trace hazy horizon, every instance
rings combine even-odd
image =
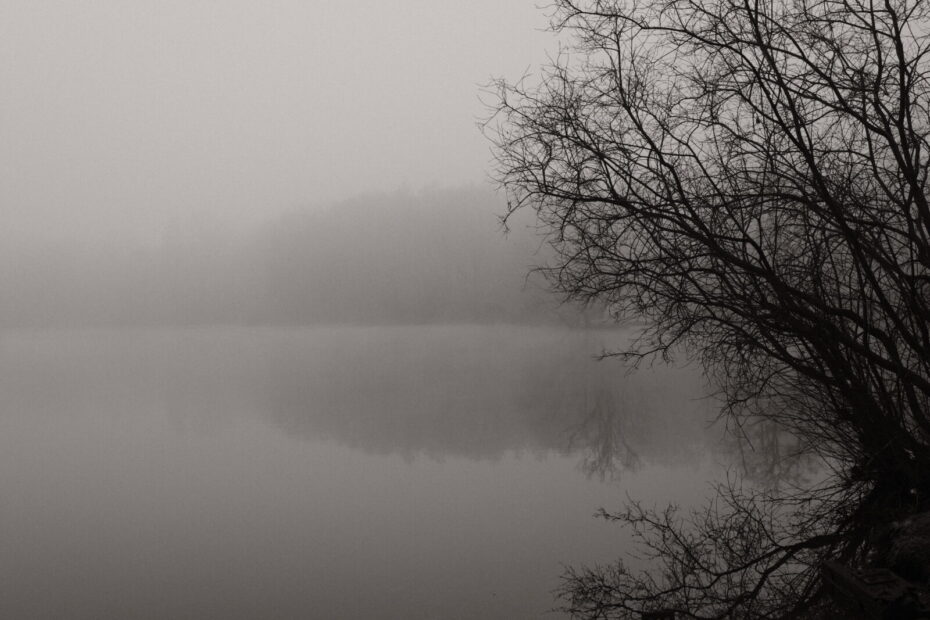
[[[564,303],[532,269],[553,259],[531,213],[521,213],[502,229],[506,198],[488,181],[491,153],[477,124],[487,115],[481,87],[495,77],[518,78],[542,64],[555,47],[535,2],[342,2],[199,0],[69,2],[13,0],[0,9],[0,222],[0,540],[0,617],[31,619],[206,618],[370,618],[527,620],[554,616],[552,593],[566,564],[610,561],[630,548],[630,538],[591,514],[634,490],[652,501],[700,499],[712,460],[702,377],[694,368],[657,367],[632,376],[617,360],[594,359],[632,336],[608,321],[602,308]]]
[[[506,207],[498,195],[475,185],[458,188],[375,193],[342,202],[326,210],[291,210],[244,231],[225,230],[222,225],[169,229],[156,244],[118,236],[94,243],[78,237],[0,245],[0,327],[64,327],[230,325],[505,323],[544,323],[575,324],[584,319],[580,306],[565,303],[532,268],[547,263],[550,249],[530,218],[515,218],[506,234],[499,220]]]

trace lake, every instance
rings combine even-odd
[[[7,331],[0,336],[0,555],[0,618],[325,618],[486,619],[557,618],[552,595],[564,566],[610,562],[631,548],[629,534],[592,516],[598,508],[620,508],[627,495],[649,502],[698,502],[720,463],[708,454],[705,422],[715,411],[694,368],[653,367],[629,375],[616,360],[595,361],[593,356],[630,338],[625,331],[467,325],[459,326]]]

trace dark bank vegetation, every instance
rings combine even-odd
[[[667,608],[689,618],[773,618],[815,616],[829,610],[817,566],[827,558],[849,565],[887,565],[887,535],[893,524],[930,509],[930,206],[927,183],[930,148],[930,5],[912,0],[869,2],[834,0],[745,1],[741,0],[556,0],[553,26],[571,44],[537,80],[497,84],[494,115],[487,126],[497,151],[499,179],[509,193],[509,214],[534,213],[547,228],[556,257],[546,271],[555,287],[572,299],[605,303],[616,319],[646,318],[650,327],[635,347],[621,353],[633,361],[683,350],[700,362],[719,392],[730,431],[749,445],[765,428],[787,439],[776,469],[798,455],[817,460],[820,476],[783,478],[775,485],[746,485],[736,478],[721,484],[706,510],[691,515],[637,505],[604,516],[630,526],[654,561],[654,569],[640,573],[623,564],[569,570],[562,596],[567,609],[583,618],[636,618],[644,610]]]

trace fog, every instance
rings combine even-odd
[[[259,2],[199,0],[131,3],[4,2],[0,27],[0,218],[0,551],[0,616],[20,618],[558,618],[551,593],[565,564],[609,562],[631,548],[629,536],[590,516],[600,507],[616,507],[628,493],[650,501],[698,502],[706,480],[727,461],[707,423],[714,409],[701,376],[685,359],[632,371],[615,359],[597,359],[636,336],[636,326],[616,327],[601,307],[564,303],[531,268],[548,264],[551,251],[530,213],[501,224],[507,201],[488,181],[490,151],[476,124],[486,115],[480,88],[494,76],[519,77],[554,51],[534,2]]]
[[[262,3],[233,0],[168,1],[142,5],[111,0],[78,5],[60,0],[4,3],[0,31],[0,79],[4,85],[0,101],[0,213],[8,233],[99,240],[119,235],[155,242],[170,228],[253,226],[294,207],[320,208],[366,193],[483,182],[490,152],[475,123],[486,114],[478,87],[496,75],[518,75],[542,61],[551,44],[542,29],[547,20],[532,2],[473,2],[463,5],[420,0],[321,3],[284,0]]]
[[[547,291],[542,277],[527,277],[531,266],[545,263],[547,247],[529,220],[516,220],[507,235],[498,220],[505,206],[491,191],[469,188],[372,194],[320,210],[292,210],[245,231],[233,232],[212,226],[168,229],[158,244],[143,244],[121,237],[89,242],[80,237],[12,243],[0,247],[0,285],[5,294],[0,300],[0,326],[124,326],[242,324],[248,325],[338,323],[393,324],[452,322],[579,322],[579,308],[562,307],[561,300]]]
[[[0,28],[1,57],[0,139],[0,326],[57,325],[459,321],[522,319],[538,299],[519,295],[527,266],[535,262],[529,234],[505,244],[496,224],[504,204],[487,182],[491,152],[477,125],[487,115],[481,89],[494,75],[519,75],[543,61],[551,44],[543,31],[547,18],[532,2],[448,4],[413,0],[371,3],[243,2],[162,2],[148,7],[107,0],[83,7],[61,1],[5,3]]]

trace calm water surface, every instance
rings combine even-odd
[[[651,502],[699,500],[716,465],[707,455],[702,425],[713,409],[694,370],[657,368],[627,376],[615,362],[594,362],[591,356],[626,339],[624,332],[519,327],[435,326],[428,327],[5,332],[0,339],[0,618],[309,618],[508,619],[561,617],[549,611],[563,565],[612,561],[631,546],[623,530],[591,517],[599,507],[619,508],[627,494]]]

